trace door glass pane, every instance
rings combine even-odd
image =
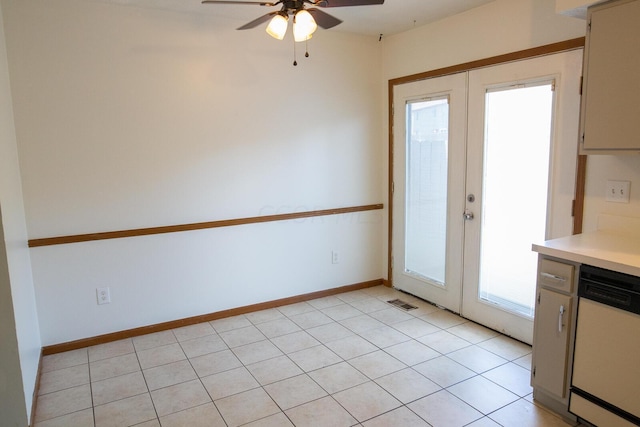
[[[537,256],[531,249],[532,242],[544,240],[547,220],[547,192],[548,188],[553,94],[550,84],[489,92],[486,96],[484,173],[481,242],[479,295],[481,299],[497,304],[503,308],[533,318],[534,308]]]
[[[407,110],[406,171],[405,266],[405,273],[427,280],[432,283],[443,285],[445,281],[445,266],[447,215],[447,191],[449,106],[447,98],[407,103]]]

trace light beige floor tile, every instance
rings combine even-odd
[[[130,353],[124,355],[96,361],[90,363],[90,368],[91,380],[94,382],[99,381],[117,376],[136,372],[141,370],[136,353]]]
[[[308,333],[321,342],[324,343],[351,336],[355,334],[345,327],[338,323],[333,322],[328,324],[312,328],[307,330]]]
[[[440,353],[417,341],[411,340],[385,348],[385,352],[386,352],[407,365],[412,366],[440,356]]]
[[[466,427],[503,427],[497,423],[489,418],[489,417],[486,416],[472,423],[467,425]],[[544,426],[539,426],[542,427]]]
[[[270,416],[281,412],[279,408],[262,388],[258,388],[215,401],[216,405],[229,427],[235,427]]]
[[[241,362],[246,365],[273,358],[283,354],[271,341],[267,340],[257,342],[233,348],[232,350]]]
[[[467,322],[447,329],[447,331],[461,338],[474,344],[493,338],[499,335],[497,332],[472,322]]]
[[[305,312],[300,314],[290,316],[289,318],[300,327],[306,330],[307,329],[319,326],[333,322],[333,320],[329,317],[314,308],[314,311]]]
[[[374,382],[368,382],[340,392],[333,395],[334,399],[339,403],[353,416],[360,422],[370,419],[401,406],[401,403]]]
[[[310,305],[319,310],[320,310],[338,305],[343,304],[343,301],[335,296],[329,296],[315,299],[308,301]]]
[[[254,326],[251,326],[243,328],[230,330],[231,331],[222,332],[219,334],[226,344],[231,348],[237,347],[256,342],[266,340],[266,337]]]
[[[261,419],[244,425],[243,427],[294,427],[293,425],[284,413],[281,412]]]
[[[39,394],[41,395],[89,383],[89,369],[88,364],[84,364],[42,373],[40,379]]]
[[[171,330],[163,331],[140,336],[133,338],[133,343],[136,351],[138,352],[149,349],[164,346],[175,343],[177,343],[177,339]]]
[[[265,389],[282,410],[286,410],[328,395],[321,387],[308,376],[304,374],[267,385]]]
[[[353,332],[360,334],[370,330],[382,328],[387,325],[367,314],[361,314],[361,315],[346,319],[339,322],[341,324],[346,327]]]
[[[212,402],[203,405],[194,407],[189,409],[171,414],[161,417],[162,427],[227,427],[214,404]]]
[[[136,352],[142,369],[146,369],[182,360],[187,359],[179,343],[176,343]]]
[[[495,354],[476,346],[470,346],[450,353],[446,356],[477,373],[482,373],[499,366],[507,363],[507,360],[500,357]]]
[[[370,298],[370,296],[362,291],[363,290],[358,290],[354,291],[346,292],[336,295],[336,297],[347,303],[349,303],[361,300]]]
[[[444,389],[407,405],[410,409],[434,427],[461,427],[481,418],[482,414]],[[514,427],[520,424],[513,424]]]
[[[522,357],[532,352],[531,346],[502,335],[496,337],[478,344],[479,346],[508,360],[514,360]]]
[[[156,413],[149,394],[144,394],[94,407],[96,427],[112,427],[131,426],[156,419]]]
[[[262,323],[284,318],[285,317],[280,311],[275,308],[271,308],[273,309],[268,309],[245,314],[245,316],[252,324],[256,325]]]
[[[321,343],[304,331],[296,332],[281,336],[271,339],[271,342],[277,346],[280,350],[286,354],[302,350],[319,345]]]
[[[150,391],[197,379],[197,376],[188,359],[159,366],[145,370],[143,373]]]
[[[335,321],[339,321],[358,316],[364,314],[352,306],[345,303],[320,310]]]
[[[518,396],[492,382],[481,376],[477,376],[447,388],[448,391],[476,409],[486,415],[519,399]]]
[[[262,323],[256,325],[259,330],[268,338],[273,338],[288,334],[302,330],[296,324],[284,316],[283,318],[278,319],[269,321]]]
[[[215,374],[201,379],[210,396],[214,401],[226,397],[259,387],[261,386],[245,367],[239,367],[234,369]]]
[[[380,348],[386,348],[390,346],[411,340],[411,338],[405,335],[389,326],[385,325],[380,328],[369,330],[360,333],[358,334]]]
[[[408,366],[381,350],[379,350],[372,353],[366,354],[350,360],[349,363],[361,372],[371,379],[375,379],[404,369]]]
[[[190,340],[207,336],[216,333],[212,326],[209,323],[206,322],[173,329],[173,332],[176,338],[180,342]]]
[[[214,328],[218,334],[236,329],[252,326],[252,323],[243,315],[224,318],[209,322]]]
[[[312,306],[306,302],[301,302],[299,303],[291,304],[279,307],[278,306],[278,310],[286,316],[289,317],[300,314],[315,311],[317,310]]]
[[[36,423],[34,427],[71,427],[69,426],[78,427],[94,427],[93,409],[89,408],[81,411],[75,412],[70,414]]]
[[[448,328],[467,322],[465,319],[450,312],[441,309],[441,310],[427,314],[428,315],[421,316],[422,319],[439,327],[444,329]]]
[[[428,302],[417,299],[419,300],[412,300],[410,304],[417,306],[417,309],[411,309],[408,313],[415,317],[419,318],[432,313],[436,312],[440,310],[437,306]]]
[[[188,382],[175,385],[157,390],[151,392],[151,396],[158,415],[160,417],[187,409],[202,405],[211,401],[210,397],[202,384],[199,380],[194,380]]]
[[[421,337],[417,340],[442,354],[447,354],[451,352],[456,351],[471,345],[471,343],[461,338],[446,331],[441,331]]]
[[[326,347],[323,345],[313,347],[288,354],[289,358],[291,359],[306,372],[311,371],[342,362],[342,359]]]
[[[90,384],[87,384],[39,396],[37,406],[37,410],[35,418],[36,422],[47,420],[69,414],[92,407],[91,392]]]
[[[414,366],[413,369],[442,387],[447,387],[472,377],[477,374],[454,361],[444,356],[442,356],[422,363]]]
[[[331,397],[327,397],[316,400],[288,410],[285,412],[293,422],[296,427],[316,427],[320,426],[343,427],[353,426],[358,421],[353,417]]]
[[[363,338],[356,335],[357,336],[352,336],[333,341],[327,342],[325,345],[336,354],[346,360],[350,359],[369,353],[379,350],[378,348]]]
[[[542,408],[523,399],[521,399],[489,415],[490,418],[503,426],[517,425],[519,427],[567,427],[571,425],[555,415]]]
[[[286,356],[280,356],[275,358],[248,365],[247,368],[258,381],[263,385],[269,384],[278,381],[302,374],[303,372],[299,367]]]
[[[365,427],[388,427],[392,426],[413,427],[430,427],[428,423],[427,423],[406,407],[401,407],[367,421],[362,424]]]
[[[208,354],[190,359],[190,361],[198,376],[201,378],[241,366],[243,365],[231,350],[224,350],[214,353]]]
[[[224,350],[228,348],[225,342],[217,334],[213,334],[202,337],[180,342],[180,345],[188,358],[192,358],[219,351]]]
[[[92,383],[93,405],[102,405],[114,401],[134,396],[148,392],[146,383],[141,372],[136,372],[99,381]]]
[[[514,363],[530,371],[531,371],[532,361],[532,353],[530,353],[514,360],[513,359],[513,363]]]
[[[131,427],[161,427],[160,423],[158,419],[154,419],[154,420],[147,421],[139,424],[135,424],[134,426]]]
[[[364,313],[370,313],[376,311],[387,309],[390,308],[388,304],[376,298],[371,297],[367,297],[356,301],[349,302],[353,307]]]
[[[413,338],[417,338],[437,332],[441,330],[440,328],[421,319],[417,318],[413,318],[411,319],[399,322],[393,324],[392,327],[398,330],[404,334]]]
[[[396,323],[413,319],[413,316],[403,311],[390,306],[389,308],[369,313],[370,316],[374,318],[387,325],[392,325]]]
[[[528,370],[519,366],[514,363],[508,363],[506,364],[484,373],[483,376],[495,383],[501,386],[515,394],[521,397],[531,394],[533,390],[530,384],[531,375]]]
[[[367,294],[373,296],[377,298],[384,298],[388,297],[393,298],[399,298],[406,295],[390,287],[383,285],[373,287],[364,289],[362,290]]]
[[[336,364],[307,373],[314,380],[325,390],[329,393],[332,394],[369,381],[367,377],[349,364],[345,362]]]
[[[88,348],[89,361],[94,362],[100,360],[107,359],[128,354],[136,352],[131,338],[122,340],[111,342],[94,346]]]
[[[83,348],[66,352],[44,356],[42,360],[42,371],[43,373],[65,368],[67,368],[88,363],[87,349]]]
[[[413,369],[408,368],[379,378],[375,381],[387,391],[393,395],[397,399],[406,404],[441,390],[441,387],[432,381],[426,378]]]

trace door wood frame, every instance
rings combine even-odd
[[[388,188],[388,238],[387,279],[385,283],[389,288],[393,286],[392,264],[393,242],[392,226],[393,222],[393,184],[394,164],[393,107],[393,103],[395,86],[427,79],[501,64],[540,56],[553,54],[585,47],[585,37],[573,39],[537,47],[483,59],[392,79],[388,80],[388,139],[389,143]],[[586,156],[578,156],[577,163],[577,178],[574,205],[574,235],[581,232],[583,217],[584,195],[586,172]],[[578,139],[576,135],[576,144],[578,144]]]

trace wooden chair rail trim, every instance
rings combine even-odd
[[[301,302],[352,291],[363,289],[380,285],[384,283],[383,278],[349,285],[280,299],[221,311],[177,320],[116,332],[43,347],[41,352],[45,356],[92,346],[148,334],[220,319]]]
[[[252,217],[186,224],[105,232],[74,235],[46,238],[32,239],[28,241],[28,247],[37,247],[111,239],[143,236],[168,233],[190,231],[214,228],[260,223],[278,221],[291,220],[314,217],[378,210],[383,209],[384,204],[378,204],[310,211],[298,212]]]

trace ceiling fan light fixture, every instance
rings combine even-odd
[[[288,26],[288,20],[287,16],[277,13],[271,20],[269,24],[266,29],[266,32],[271,36],[279,40],[283,40],[287,30]]]
[[[312,15],[306,9],[301,9],[295,13],[294,17],[293,30],[294,38],[295,42],[302,42],[307,40],[311,38],[313,33],[317,30],[318,26]]]

